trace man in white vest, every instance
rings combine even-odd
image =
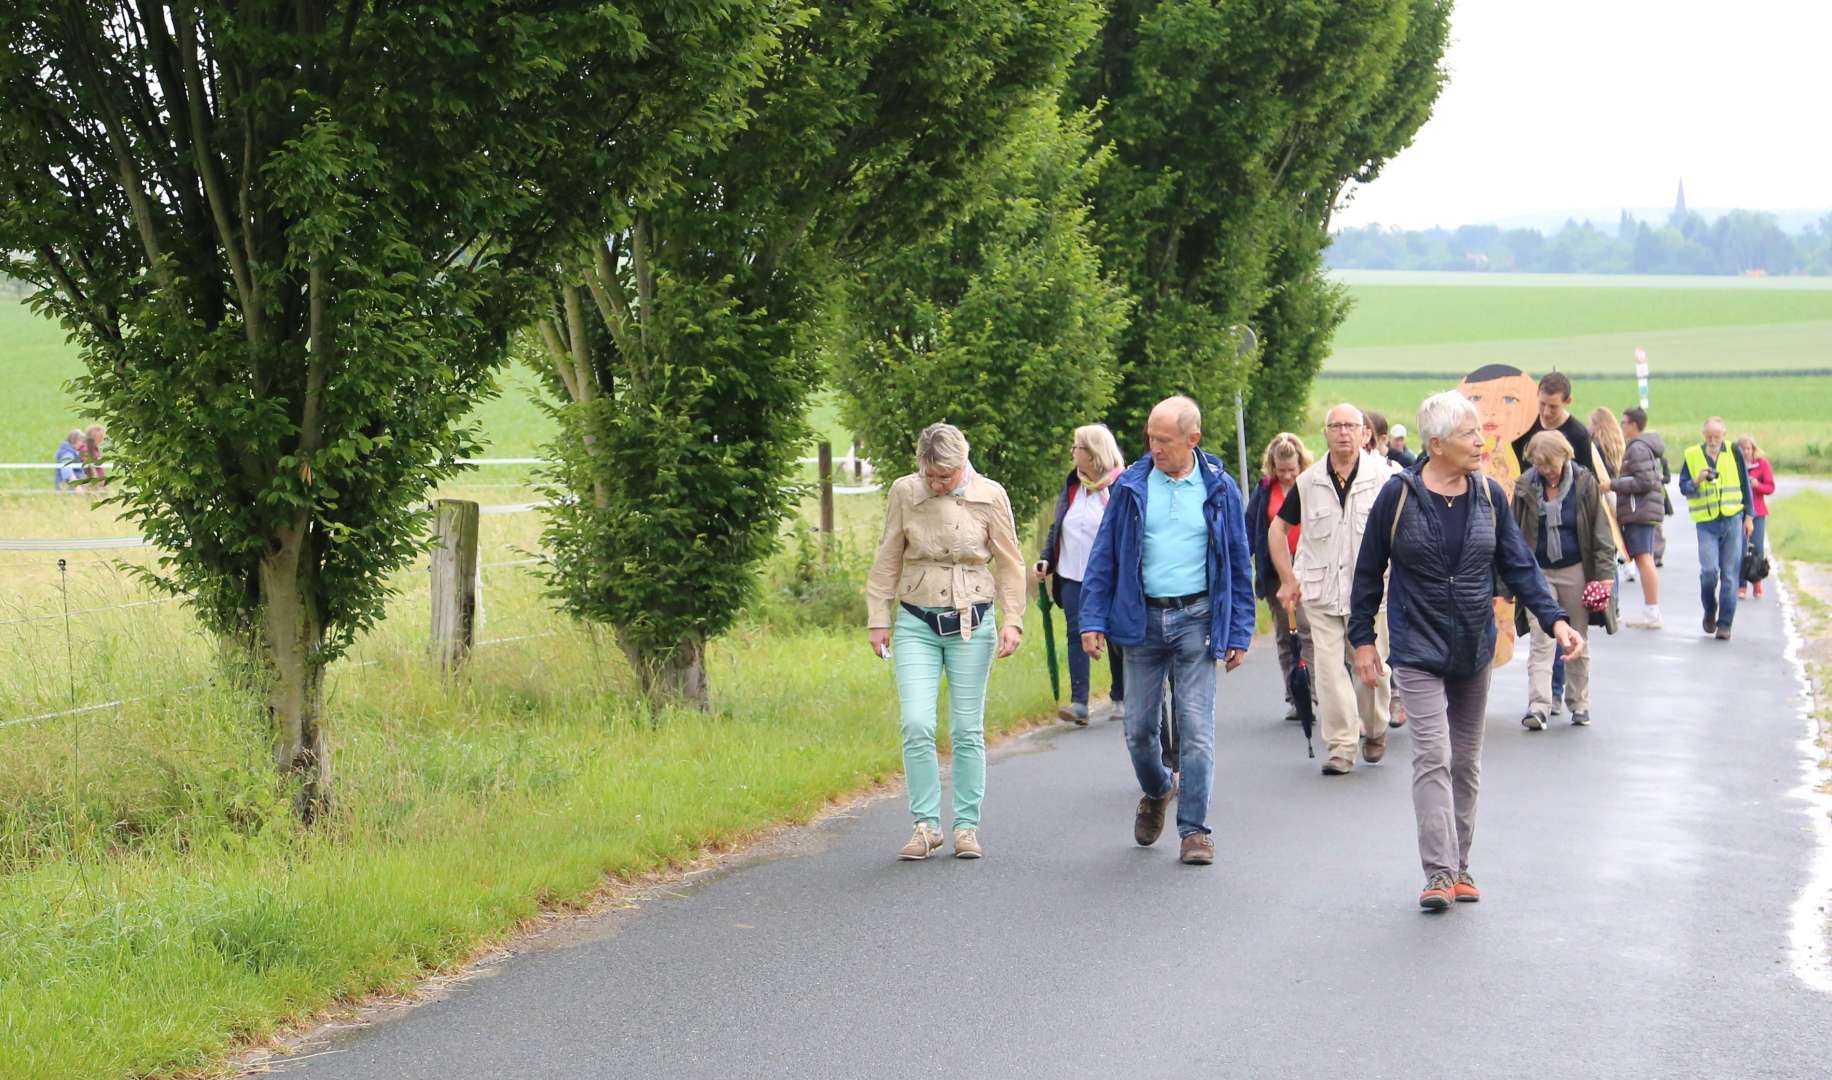
[[[1385,752],[1389,718],[1390,689],[1384,678],[1373,688],[1352,677],[1347,632],[1351,588],[1357,557],[1374,499],[1392,474],[1387,459],[1367,450],[1363,412],[1354,405],[1344,404],[1331,408],[1326,419],[1327,454],[1300,475],[1271,525],[1268,547],[1281,582],[1277,600],[1288,608],[1300,601],[1310,621],[1316,660],[1315,682],[1327,755],[1322,773],[1341,776],[1353,770],[1358,741],[1363,758],[1370,764],[1380,761]],[[1295,560],[1288,554],[1287,535],[1294,527],[1299,532]],[[1387,634],[1381,625],[1379,642],[1383,664],[1386,656]]]

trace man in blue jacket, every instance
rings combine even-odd
[[[1124,723],[1127,745],[1143,795],[1135,813],[1134,838],[1142,847],[1153,844],[1161,833],[1170,804],[1176,798],[1181,862],[1197,865],[1212,864],[1215,850],[1206,821],[1213,781],[1216,660],[1232,672],[1244,659],[1254,629],[1254,599],[1241,493],[1219,460],[1199,449],[1201,416],[1195,401],[1178,395],[1158,403],[1147,422],[1150,455],[1134,463],[1116,482],[1085,572],[1082,597],[1082,645],[1091,658],[1100,658],[1109,638],[1123,647],[1129,703]],[[1181,780],[1164,765],[1157,721],[1165,678],[1171,681]]]

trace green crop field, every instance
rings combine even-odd
[[[1409,424],[1419,402],[1431,393],[1454,386],[1459,376],[1485,363],[1508,362],[1536,376],[1557,369],[1573,375],[1575,412],[1584,418],[1597,405],[1619,410],[1638,403],[1633,350],[1643,347],[1650,358],[1650,418],[1675,446],[1692,437],[1709,415],[1722,415],[1733,432],[1751,432],[1779,468],[1832,472],[1832,283],[1814,279],[1746,280],[1622,278],[1376,273],[1341,274],[1356,303],[1312,392],[1316,404],[1350,400]]]

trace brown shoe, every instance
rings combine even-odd
[[[1160,836],[1164,826],[1168,810],[1178,792],[1177,782],[1174,778],[1170,791],[1161,798],[1141,797],[1135,815],[1135,842],[1141,846],[1151,846]]]
[[[1386,740],[1384,736],[1378,740],[1363,738],[1362,753],[1363,760],[1369,764],[1375,764],[1380,762],[1384,756],[1386,748]]]
[[[1203,832],[1196,832],[1182,838],[1180,860],[1183,864],[1198,865],[1211,865],[1214,860],[1214,844],[1210,835]]]
[[[953,842],[955,857],[961,859],[980,859],[983,855],[983,851],[977,837],[977,829],[968,827],[954,829]]]
[[[1353,770],[1353,762],[1351,758],[1336,754],[1332,754],[1326,761],[1321,770],[1323,775],[1345,775]]]
[[[918,822],[910,839],[897,853],[899,859],[911,861],[926,859],[930,853],[941,846],[943,841],[939,828],[926,822]]]

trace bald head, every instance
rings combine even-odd
[[[1339,471],[1346,470],[1355,459],[1367,439],[1364,412],[1354,404],[1342,403],[1330,409],[1326,417],[1325,434],[1331,457]]]
[[[1193,467],[1195,450],[1201,435],[1201,417],[1199,408],[1192,399],[1180,395],[1165,399],[1153,408],[1145,428],[1154,464],[1159,470],[1173,477],[1182,477]]]

